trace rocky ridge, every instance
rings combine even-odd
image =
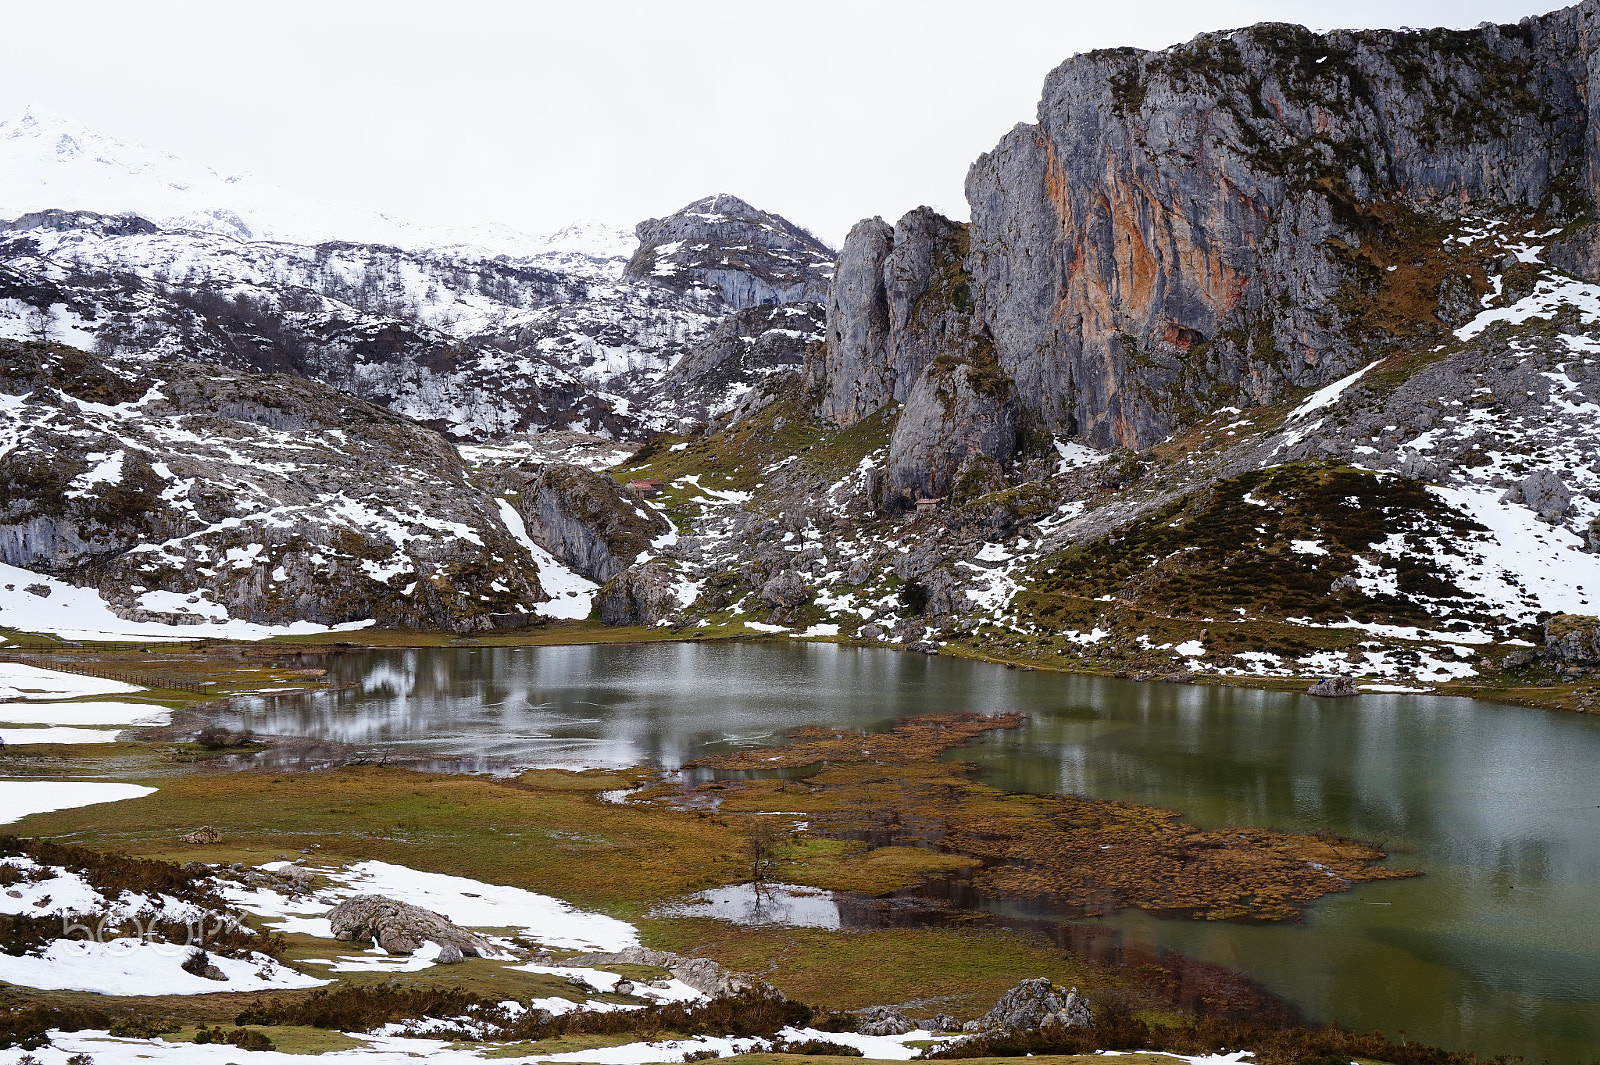
[[[668,217],[644,220],[635,227],[639,245],[624,270],[625,279],[650,282],[678,293],[707,292],[733,312],[760,305],[819,302],[826,297],[834,263],[834,252],[808,232],[781,217],[761,210],[732,195],[719,194],[693,202]]]
[[[36,211],[0,225],[0,336],[66,343],[105,355],[214,362],[238,369],[298,374],[390,408],[459,439],[483,439],[559,427],[624,438],[726,408],[748,382],[796,359],[793,343],[773,345],[756,330],[736,361],[703,353],[693,357],[722,368],[717,385],[695,388],[679,410],[684,374],[673,387],[661,387],[667,371],[709,339],[713,351],[728,344],[712,330],[730,312],[765,304],[770,318],[790,302],[821,299],[832,253],[785,220],[721,196],[647,224],[650,233],[680,237],[647,246],[662,262],[641,274],[628,274],[628,261],[605,249],[592,256],[563,249],[515,260],[468,247],[411,250],[343,242],[311,246],[242,240],[210,232],[162,228],[142,218],[60,210]]]
[[[498,499],[473,484],[459,454],[447,440],[399,415],[301,378],[233,372],[213,365],[102,359],[71,349],[0,341],[0,562],[97,588],[122,618],[180,625],[236,618],[275,626],[300,621],[335,624],[372,619],[381,624],[467,631],[528,624],[545,595],[538,562],[503,522]]]
[[[1044,431],[1098,447],[1148,448],[1217,407],[1272,405],[1301,388],[1329,383],[1381,353],[1438,340],[1471,316],[1491,273],[1462,248],[1425,239],[1440,220],[1524,210],[1563,225],[1582,222],[1596,191],[1593,124],[1583,94],[1595,52],[1591,2],[1510,25],[1465,30],[1341,31],[1321,35],[1280,23],[1206,35],[1159,52],[1107,49],[1070,58],[1047,78],[1036,124],[1018,126],[972,166],[967,185],[971,226],[933,220],[920,208],[890,230],[878,219],[859,224],[846,242],[832,296],[821,413],[843,425],[909,395],[918,360],[905,358],[905,340],[924,330],[890,309],[896,258],[922,240],[959,250],[960,298],[940,302],[966,320],[959,332],[991,342],[1000,370],[1015,381],[1027,418]],[[1564,235],[1553,262],[1593,266],[1594,228],[1581,225]]]

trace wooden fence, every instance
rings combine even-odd
[[[122,671],[94,666],[81,666],[74,664],[64,664],[53,659],[46,664],[28,660],[30,656],[10,654],[0,656],[0,660],[25,664],[67,673],[113,680],[145,687],[209,694],[213,689],[214,681],[195,681],[182,678],[149,673]]]

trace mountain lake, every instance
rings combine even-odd
[[[989,911],[997,923],[1069,925],[1149,952],[1169,951],[1240,971],[1309,1018],[1455,1048],[1577,1064],[1600,1057],[1600,760],[1600,719],[1457,698],[1386,694],[1332,700],[1238,688],[1134,682],[1012,669],[953,658],[821,644],[765,642],[369,651],[328,656],[330,690],[239,699],[218,723],[311,742],[281,744],[262,755],[285,768],[356,757],[466,772],[505,772],[527,767],[679,766],[699,756],[778,742],[786,730],[807,724],[883,731],[904,714],[1022,711],[1030,720],[1025,729],[991,731],[947,757],[977,763],[982,781],[1012,792],[1077,794],[1168,807],[1201,828],[1247,826],[1330,833],[1374,842],[1390,852],[1389,864],[1420,870],[1425,876],[1362,885],[1315,902],[1301,924],[1251,924],[1159,917],[1134,909],[1092,919],[1053,914],[1035,903],[946,892],[961,905]]]

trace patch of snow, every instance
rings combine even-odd
[[[1059,457],[1056,469],[1056,474],[1063,474],[1071,470],[1089,467],[1099,464],[1109,459],[1110,455],[1074,441],[1053,440],[1053,445]]]
[[[42,744],[66,744],[71,745],[115,742],[120,730],[61,727],[41,727],[37,728],[0,728],[0,744],[9,745]]]
[[[110,995],[185,995],[315,987],[328,982],[301,974],[260,953],[242,959],[211,955],[211,961],[229,978],[224,982],[190,974],[180,967],[194,951],[187,946],[126,938],[103,942],[73,939],[57,939],[39,955],[12,956],[0,952],[0,981],[43,990],[71,990]]]
[[[1285,425],[1331,405],[1348,389],[1383,360],[1379,359],[1358,370],[1311,394],[1285,418]]]
[[[229,620],[225,607],[208,605],[205,615],[213,621],[179,625],[165,623],[128,621],[117,616],[96,589],[76,587],[62,580],[0,563],[0,625],[26,632],[51,633],[67,638],[134,640],[159,640],[212,638],[260,640],[279,635],[300,635],[361,629],[375,623],[371,620],[328,626],[302,621],[280,626],[269,626],[238,620]],[[50,595],[42,597],[24,590],[31,585],[41,585],[49,589]],[[201,604],[189,604],[184,596],[183,607],[192,608]]]
[[[0,780],[0,824],[10,824],[32,814],[77,808],[136,798],[154,793],[157,788],[132,784],[88,781]],[[15,980],[0,970],[0,980]]]
[[[444,914],[457,924],[484,929],[513,929],[550,947],[615,952],[638,944],[638,932],[631,924],[605,915],[581,911],[555,898],[514,887],[490,884],[470,878],[426,872],[378,861],[367,861],[342,869],[316,869],[336,885],[313,897],[288,897],[272,890],[229,887],[225,893],[229,901],[261,916],[280,919],[319,918],[336,900],[358,894],[378,894]],[[270,871],[285,868],[292,863],[278,862],[262,866]]]
[[[0,699],[18,699],[29,700],[70,698],[82,696],[129,694],[146,690],[138,686],[110,679],[73,674],[16,662],[0,662]],[[0,720],[32,720],[27,718],[6,718],[4,709],[0,709]]]
[[[526,549],[538,569],[540,586],[552,598],[534,607],[535,613],[554,618],[580,620],[590,615],[594,596],[598,591],[599,585],[577,574],[558,560],[529,536],[524,521],[512,504],[502,498],[497,501],[501,518],[514,539]]]
[[[33,702],[14,702],[0,704],[0,720],[10,724],[93,726],[106,725],[161,725],[170,723],[171,710],[160,705],[119,702],[86,701],[53,703]]]
[[[1466,324],[1455,330],[1455,336],[1462,340],[1470,339],[1497,322],[1518,324],[1532,318],[1551,318],[1565,306],[1576,307],[1582,324],[1590,325],[1600,322],[1600,286],[1568,278],[1545,278],[1537,283],[1533,293],[1507,307],[1495,308],[1481,312]]]

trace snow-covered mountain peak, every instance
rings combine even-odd
[[[503,255],[513,258],[576,254],[595,259],[626,259],[636,244],[628,233],[602,223],[581,222],[546,237],[503,226],[428,226],[413,224],[370,209],[298,196],[250,173],[227,175],[142,144],[124,141],[37,106],[30,106],[14,119],[0,122],[0,219],[49,210],[88,211],[109,215],[137,214],[166,229],[190,229],[246,241],[272,241],[308,245],[334,241],[388,245],[412,250],[467,246],[491,257]]]
[[[543,238],[550,252],[577,252],[599,258],[629,258],[637,248],[638,240],[632,231],[595,219],[580,219]]]
[[[156,206],[170,208],[204,193],[210,186],[225,187],[230,183],[210,169],[190,165],[174,156],[137,144],[129,144],[32,104],[16,118],[0,122],[0,173],[6,178],[0,185],[0,213],[10,217],[41,209],[94,210],[104,213],[162,213],[149,210]]]

